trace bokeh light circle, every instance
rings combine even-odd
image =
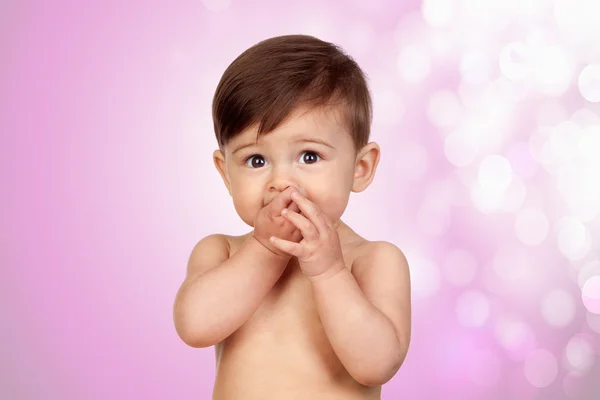
[[[600,314],[600,275],[595,275],[588,279],[585,283],[582,289],[582,296],[583,302],[588,311],[595,314]]]
[[[544,212],[539,208],[529,208],[523,210],[518,213],[515,223],[515,228],[516,234],[520,241],[525,244],[531,246],[541,244],[547,236],[549,231],[549,222]]]
[[[579,270],[577,277],[577,283],[582,290],[587,281],[594,276],[600,275],[600,260],[593,260],[584,264]]]
[[[595,103],[600,102],[600,63],[595,64],[590,64],[583,68],[578,78],[578,87],[581,94],[587,101]]]
[[[591,330],[599,334],[600,334],[600,314],[595,314],[588,311],[586,313],[586,320],[587,324]]]
[[[595,359],[594,350],[591,343],[586,338],[584,335],[576,335],[570,339],[565,348],[565,355],[566,367],[572,371],[585,372],[589,370],[594,365]]]
[[[423,46],[414,44],[412,45],[407,45],[401,49],[396,61],[397,68],[400,75],[407,83],[414,84],[420,83],[429,75],[431,68],[431,58],[427,49]]]
[[[566,217],[559,221],[558,244],[560,252],[566,257],[571,260],[578,260],[584,257],[587,253],[591,245],[589,235],[585,226],[579,219],[572,217]]]
[[[408,253],[406,258],[411,260],[410,276],[411,280],[411,291],[423,298],[430,297],[437,293],[441,285],[441,277],[438,267],[431,261],[417,255],[409,257]]]
[[[444,276],[447,281],[456,286],[465,286],[472,282],[476,275],[477,271],[477,262],[474,256],[466,250],[462,249],[455,249],[447,252],[442,265],[442,271]]]
[[[481,291],[475,290],[470,290],[460,295],[457,301],[456,310],[459,322],[466,327],[481,327],[486,323],[490,315],[490,306],[488,298]]]
[[[509,161],[504,157],[500,155],[488,155],[480,163],[478,174],[478,183],[484,188],[494,191],[502,191],[508,188],[512,180],[512,169]]]
[[[500,53],[499,63],[500,69],[505,77],[511,80],[517,81],[525,79],[531,72],[530,47],[521,42],[514,42],[506,45]]]
[[[549,386],[556,379],[558,372],[558,363],[556,358],[550,351],[543,349],[536,349],[528,355],[524,362],[523,368],[525,376],[528,382],[535,387],[540,388]]]
[[[549,293],[542,298],[541,305],[541,312],[544,319],[549,325],[556,327],[564,327],[570,324],[573,320],[575,316],[576,306],[574,299],[569,293],[562,289],[558,289]]]
[[[454,92],[447,90],[441,90],[431,95],[428,104],[427,112],[428,118],[434,125],[440,128],[448,128],[455,127],[460,121],[462,111],[462,107],[458,98]]]
[[[515,361],[523,361],[528,354],[536,347],[536,341],[534,332],[524,320],[512,315],[502,315],[496,319],[494,326],[494,335],[497,341],[506,351],[508,356]]]
[[[455,130],[447,136],[444,141],[444,150],[446,157],[451,164],[458,167],[463,167],[471,164],[474,160],[478,153],[478,146],[473,136],[466,131],[462,130]]]

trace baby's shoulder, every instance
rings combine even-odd
[[[228,259],[230,252],[229,240],[227,239],[227,235],[219,234],[211,234],[204,237],[195,244],[188,259],[186,276],[188,279],[192,279],[196,276],[205,272],[219,265],[223,262]]]
[[[237,252],[237,251],[248,238],[252,235],[252,231],[242,235],[229,235],[223,234],[224,240],[226,240],[229,250],[229,255],[230,257]]]
[[[353,262],[352,261],[353,271],[363,269],[377,262],[384,262],[387,260],[401,260],[405,261],[405,256],[401,249],[396,245],[390,242],[382,240],[372,241],[364,239],[356,246],[354,251]]]

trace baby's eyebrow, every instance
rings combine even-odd
[[[296,143],[302,142],[303,143],[311,143],[309,142],[320,144],[333,149],[335,147],[322,139],[315,137],[313,138],[301,137],[295,139],[291,140],[291,142]],[[248,143],[242,144],[234,150],[233,149],[232,154],[234,154],[243,149],[258,144],[255,142],[250,142]]]
[[[247,147],[249,147],[257,144],[254,142],[248,142],[250,143],[243,144],[238,147],[234,150],[233,149],[232,154],[234,154],[239,151]]]
[[[328,147],[333,148],[333,146],[325,141],[319,138],[298,138],[291,141],[294,142],[311,142],[321,144]]]

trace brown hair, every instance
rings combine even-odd
[[[277,128],[298,105],[309,105],[313,107],[343,105],[340,109],[343,120],[350,132],[357,150],[368,143],[372,118],[372,101],[364,73],[353,59],[337,46],[311,36],[303,35],[287,35],[266,39],[249,48],[237,57],[226,69],[217,87],[213,100],[213,118],[215,134],[220,148],[247,128],[258,124],[258,135],[268,133]]]

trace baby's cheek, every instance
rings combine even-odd
[[[250,226],[254,226],[254,220],[262,205],[262,199],[261,195],[251,188],[238,188],[233,192],[234,206],[238,214],[243,221]]]
[[[323,199],[321,203],[321,207],[324,213],[333,219],[337,219],[341,217],[346,207],[348,202],[349,194],[344,191],[334,190],[330,190]]]

